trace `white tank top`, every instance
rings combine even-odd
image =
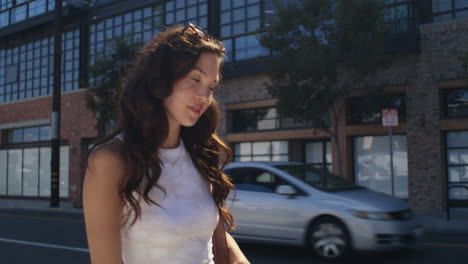
[[[122,255],[124,264],[214,264],[211,239],[219,218],[218,209],[210,193],[210,185],[200,174],[195,167],[181,139],[179,146],[174,149],[160,149],[159,154],[163,162],[162,171],[158,183],[166,189],[166,195],[158,188],[154,186],[148,195],[156,202],[160,204],[162,208],[153,204],[149,205],[141,199],[139,203],[141,207],[141,219],[137,220],[133,226],[127,225],[121,229]],[[122,135],[118,135],[119,139],[122,139]],[[128,206],[123,210],[128,210]]]

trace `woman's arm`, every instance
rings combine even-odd
[[[118,264],[122,263],[121,247],[121,238],[120,234],[121,228],[121,220],[122,204],[118,193],[120,181],[122,177],[123,169],[117,154],[111,151],[104,149],[98,149],[92,153],[89,159],[83,186],[83,205],[88,245],[92,264]]]
[[[229,253],[229,257],[231,264],[250,264],[250,263],[245,256],[241,250],[236,242],[230,234],[226,232],[226,235],[227,245]]]

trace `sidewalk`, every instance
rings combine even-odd
[[[450,211],[450,220],[447,220],[445,213],[439,212],[415,212],[415,216],[420,222],[423,227],[425,232],[450,233],[468,233],[468,208],[452,208]],[[53,212],[61,212],[82,214],[82,209],[74,208],[70,202],[60,201],[60,208],[50,208],[50,200],[31,200],[9,199],[2,198],[0,201],[0,209],[23,209]]]
[[[450,220],[447,220],[447,216],[445,212],[415,212],[415,216],[420,222],[423,227],[425,232],[451,233],[468,233],[468,208],[450,208]]]
[[[49,212],[60,212],[71,213],[82,214],[82,209],[74,208],[70,202],[60,201],[58,208],[54,208],[50,207],[50,200],[32,200],[14,199],[0,198],[0,209],[22,209],[42,211]]]

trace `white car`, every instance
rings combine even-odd
[[[346,256],[353,250],[361,251],[368,250],[394,249],[403,247],[420,238],[423,233],[421,226],[413,217],[408,204],[403,200],[367,189],[330,173],[322,171],[301,163],[283,162],[234,162],[225,167],[225,173],[231,177],[238,191],[229,193],[228,205],[233,215],[237,229],[231,233],[233,237],[240,241],[296,245],[310,247],[319,258],[326,260],[339,260]]]

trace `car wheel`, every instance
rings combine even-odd
[[[337,219],[332,217],[323,217],[314,222],[309,232],[309,245],[313,250],[314,254],[322,260],[327,261],[337,261],[346,257],[349,253],[351,248],[350,245],[350,241],[348,232],[344,225]]]

